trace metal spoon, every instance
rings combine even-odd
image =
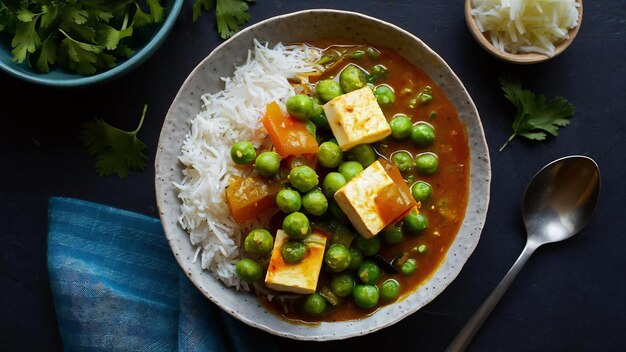
[[[522,214],[527,233],[527,241],[522,253],[502,280],[485,301],[461,330],[446,350],[450,352],[463,351],[469,343],[524,265],[536,249],[543,244],[561,241],[571,237],[580,231],[586,225],[595,209],[598,200],[600,189],[600,171],[594,160],[585,156],[568,156],[554,161],[542,168],[534,177],[526,190],[523,201]]]

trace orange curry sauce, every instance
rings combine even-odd
[[[392,107],[382,109],[389,122],[396,113],[407,114],[414,122],[425,121],[435,128],[436,140],[432,146],[424,148],[416,147],[410,140],[396,141],[389,137],[372,145],[378,154],[388,160],[394,151],[406,150],[413,156],[425,152],[433,152],[438,156],[439,164],[438,170],[433,176],[423,176],[415,173],[409,186],[419,180],[427,182],[433,186],[432,198],[421,205],[420,212],[426,215],[429,221],[429,228],[417,235],[405,233],[404,239],[401,243],[394,245],[382,243],[380,254],[389,261],[402,252],[412,252],[411,257],[417,260],[417,270],[411,276],[406,276],[401,273],[391,275],[384,272],[379,282],[378,287],[388,278],[396,279],[400,285],[400,300],[415,290],[431,276],[443,260],[462,223],[468,201],[469,189],[469,149],[465,128],[459,120],[455,109],[443,92],[424,71],[413,65],[393,50],[382,47],[377,47],[381,54],[377,59],[366,56],[356,59],[342,59],[339,64],[329,67],[318,79],[335,78],[347,64],[352,63],[368,71],[376,64],[382,64],[388,68],[388,75],[383,81],[395,90],[396,100]],[[302,299],[284,299],[274,298],[271,302],[263,295],[259,295],[262,303],[265,308],[286,319],[297,322],[338,321],[362,318],[384,305],[394,303],[381,301],[373,308],[368,310],[357,307],[350,297],[343,298],[341,304],[326,314],[316,317],[308,315],[301,309]],[[409,101],[425,86],[431,86],[433,99],[429,103],[409,108]],[[328,284],[331,274],[322,267],[317,290]],[[416,254],[410,250],[421,245],[427,246],[425,252]],[[332,42],[314,42],[314,46],[327,49]],[[329,50],[342,50],[351,47],[333,46]],[[404,92],[407,88],[412,89],[411,93]],[[368,46],[359,46],[360,50]],[[320,173],[320,182],[324,178]],[[409,176],[405,173],[405,179]]]

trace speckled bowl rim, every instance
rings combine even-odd
[[[490,193],[491,171],[489,153],[479,115],[473,102],[464,86],[443,59],[412,34],[394,25],[360,13],[326,9],[316,9],[296,12],[270,18],[247,28],[220,45],[193,70],[181,87],[166,116],[160,137],[155,164],[155,183],[158,208],[166,236],[178,262],[189,278],[206,297],[230,314],[245,323],[273,334],[293,339],[323,341],[341,339],[368,334],[393,324],[415,312],[439,295],[459,273],[476,246],[486,219]],[[341,18],[349,23],[363,21],[373,31],[403,37],[403,41],[409,44],[411,51],[417,50],[424,53],[416,60],[426,62],[435,69],[431,71],[425,70],[444,91],[457,110],[459,117],[466,127],[470,151],[470,194],[464,221],[458,234],[448,251],[444,261],[430,279],[401,301],[385,306],[363,319],[340,322],[324,322],[317,324],[299,324],[288,321],[266,311],[252,294],[237,292],[223,285],[209,273],[201,270],[200,261],[192,263],[194,252],[189,240],[189,236],[180,226],[177,220],[180,213],[178,193],[172,183],[182,180],[182,165],[178,160],[182,138],[189,129],[189,122],[199,111],[200,104],[197,84],[201,79],[219,80],[219,74],[216,69],[217,61],[226,59],[232,65],[244,59],[254,36],[262,40],[264,28],[269,33],[282,22],[293,24],[309,16]],[[408,49],[395,48],[402,53]],[[238,43],[249,38],[249,43]],[[238,54],[241,58],[228,58]],[[227,75],[232,75],[233,67]]]
[[[7,63],[0,59],[0,69],[13,76],[28,82],[51,87],[67,88],[74,87],[79,87],[103,83],[123,76],[138,67],[155,53],[163,43],[172,29],[180,13],[184,0],[174,0],[171,9],[167,14],[165,19],[158,30],[142,48],[131,57],[112,68],[89,76],[83,76],[67,73],[69,78],[54,78],[48,73],[41,73],[34,71],[24,72],[14,66],[18,65],[14,63]]]

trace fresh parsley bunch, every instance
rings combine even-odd
[[[70,71],[85,75],[91,75],[100,70],[114,67],[120,59],[128,58],[134,53],[131,47],[132,33],[138,28],[163,21],[165,10],[160,0],[2,0],[0,4],[0,31],[12,35],[13,60],[19,63],[26,61],[40,72],[48,72],[51,65],[58,65]]]

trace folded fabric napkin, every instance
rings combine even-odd
[[[49,203],[48,267],[59,329],[65,350],[148,351],[270,351],[277,350],[273,336],[243,324],[225,313],[202,295],[180,270],[169,247],[158,219],[85,201],[65,198],[51,198]]]

